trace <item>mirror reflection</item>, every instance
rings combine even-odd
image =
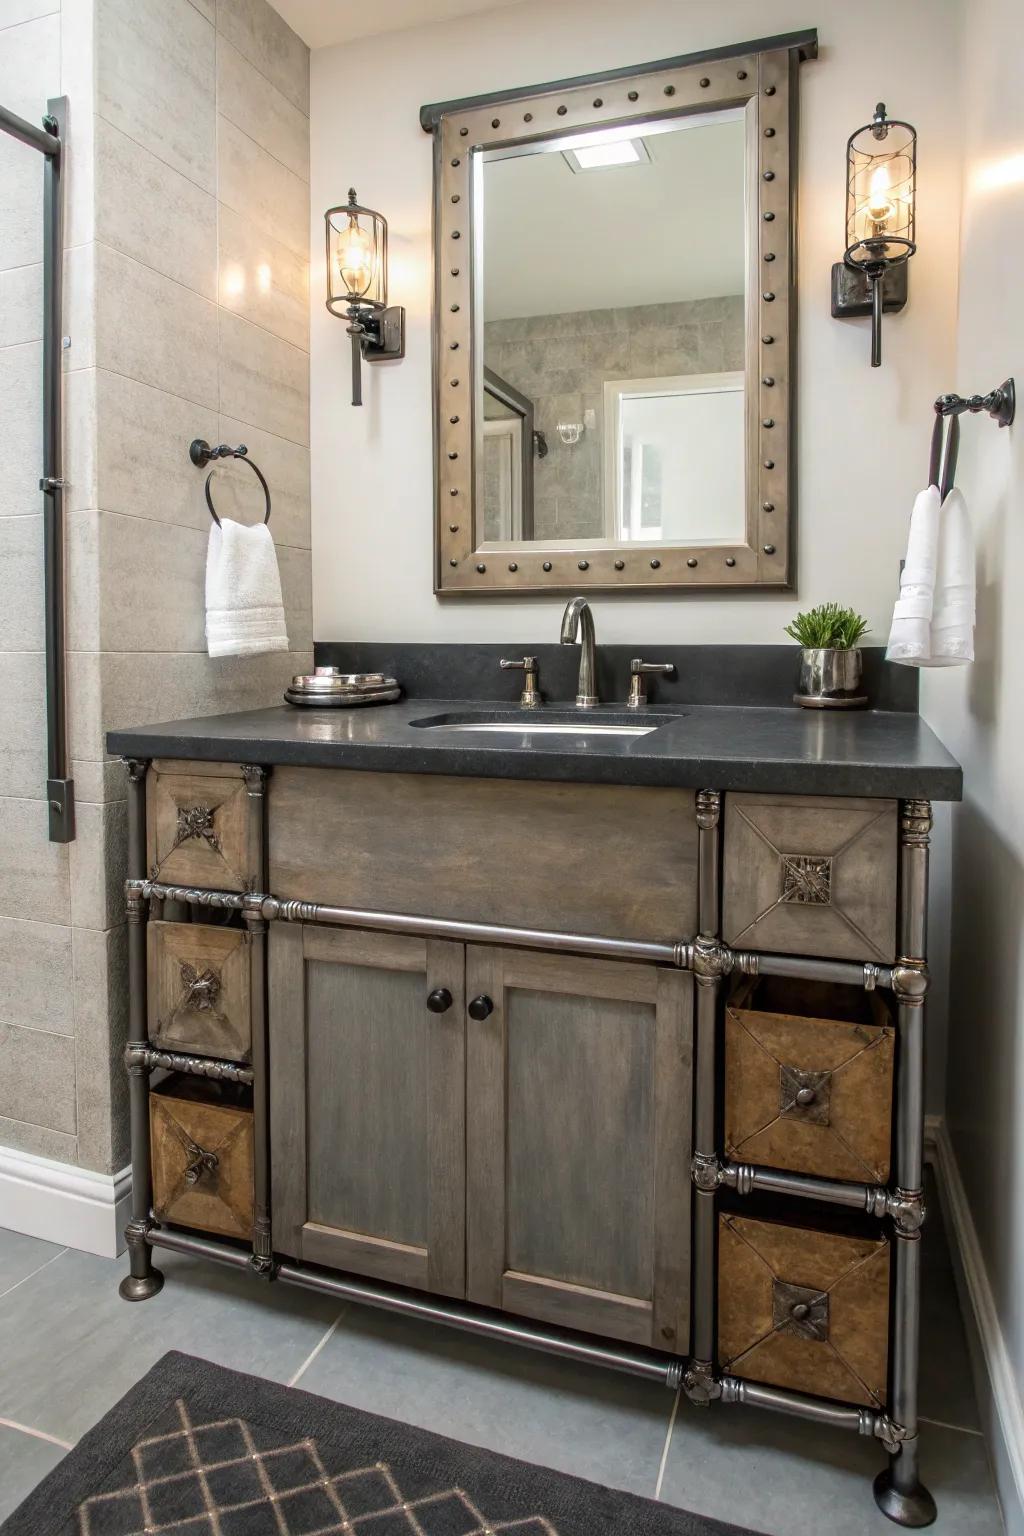
[[[737,108],[625,127],[600,129],[559,140],[480,153],[474,190],[481,213],[477,313],[483,316],[483,352],[478,384],[476,547],[524,543],[553,545],[735,542],[744,538],[744,402],[746,247],[746,111]]]

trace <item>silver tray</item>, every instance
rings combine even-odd
[[[378,672],[370,673],[345,673],[334,667],[316,667],[312,673],[294,676],[290,685],[291,691],[306,693],[314,691],[364,693],[397,686],[396,680]]]
[[[293,706],[315,708],[347,708],[392,702],[401,696],[401,688],[392,681],[392,686],[358,691],[317,689],[303,690],[289,688],[284,691],[284,700]]]

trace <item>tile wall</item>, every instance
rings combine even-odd
[[[491,321],[485,324],[485,364],[535,402],[535,429],[545,432],[549,453],[534,462],[534,537],[599,537],[605,524],[602,494],[604,382],[728,371],[744,367],[744,301],[742,295],[687,302],[604,309]],[[591,408],[597,423],[573,447],[560,442],[557,423],[580,422]]]
[[[104,733],[113,726],[276,703],[286,676],[308,664],[312,646],[308,426],[308,50],[263,0],[6,0],[0,0],[0,101],[36,121],[58,90],[69,96],[70,181],[66,211],[66,381],[69,720],[79,819],[76,841],[63,848],[46,841],[39,476],[41,169],[31,151],[0,141],[0,191],[7,214],[0,222],[0,574],[6,597],[0,613],[0,1144],[110,1173],[128,1160],[124,1084],[119,1062],[125,1030],[123,897],[126,807],[123,769],[105,757]],[[203,596],[209,518],[187,445],[194,436],[246,446],[269,480],[292,655],[212,661],[205,655]],[[235,464],[217,473],[217,510],[245,521],[262,514],[262,496],[252,472]]]

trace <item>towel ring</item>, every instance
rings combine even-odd
[[[261,485],[265,496],[266,506],[264,525],[269,525],[271,511],[271,496],[267,480],[254,461],[248,458],[248,450],[244,444],[234,449],[225,444],[213,448],[203,439],[194,439],[189,448],[189,458],[199,468],[215,460],[230,457],[244,462],[253,470]],[[216,465],[208,474],[205,485],[205,499],[212,518],[219,528],[221,521],[216,511],[211,493],[211,485],[215,472]]]

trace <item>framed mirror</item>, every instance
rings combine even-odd
[[[441,594],[558,590],[788,586],[794,537],[792,485],[795,123],[798,63],[816,55],[816,34],[810,31],[560,83],[424,107],[420,121],[435,137],[435,257],[436,591]]]

